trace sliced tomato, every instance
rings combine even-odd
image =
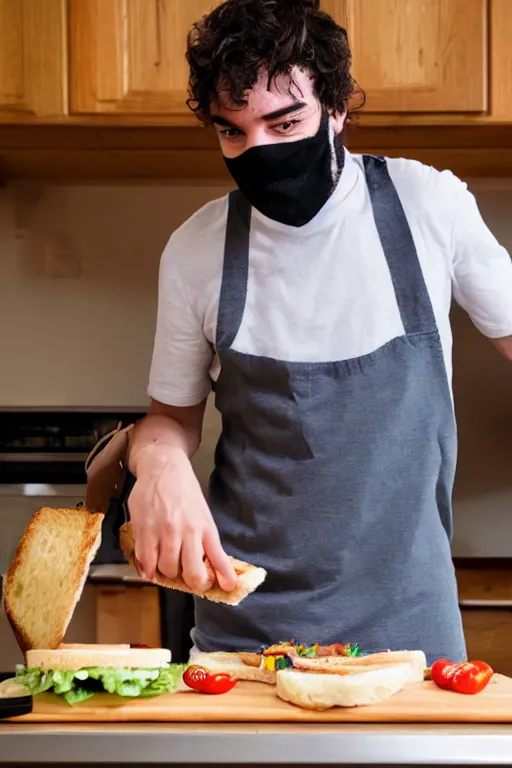
[[[494,671],[487,663],[479,661],[471,661],[458,665],[453,675],[451,683],[451,687],[455,692],[470,695],[474,695],[482,691],[488,684],[493,676]]]
[[[225,693],[232,689],[239,680],[223,673],[215,674],[210,673],[207,669],[199,666],[191,666],[186,669],[183,675],[183,682],[190,688],[202,693],[214,695]]]
[[[439,687],[443,689],[451,689],[452,679],[456,669],[457,665],[446,659],[439,659],[431,666],[431,677],[434,683]]]

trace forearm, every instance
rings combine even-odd
[[[493,343],[505,358],[512,361],[512,336],[502,338],[498,339],[492,339]]]

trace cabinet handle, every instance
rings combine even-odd
[[[462,608],[497,609],[512,610],[512,599],[464,599],[459,601],[459,607]]]
[[[159,67],[161,64],[162,45],[161,26],[161,0],[155,0],[156,38],[156,55],[154,63],[155,67]]]

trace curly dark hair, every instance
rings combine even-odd
[[[289,74],[294,66],[307,70],[313,78],[316,94],[324,109],[340,114],[347,108],[349,100],[356,94],[364,96],[350,73],[351,57],[346,31],[327,14],[319,9],[319,0],[227,0],[194,24],[189,33],[186,54],[190,69],[188,106],[204,124],[210,122],[210,103],[220,90],[228,93],[231,104],[242,109],[247,103],[246,92],[254,86],[262,69],[268,73],[268,86],[278,75]]]

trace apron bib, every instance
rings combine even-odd
[[[466,656],[450,542],[452,533],[451,497],[456,457],[456,428],[441,342],[410,228],[383,158],[364,156],[364,167],[375,221],[393,284],[405,332],[370,354],[348,360],[320,363],[290,362],[241,353],[231,348],[244,313],[249,263],[250,205],[238,190],[230,194],[216,344],[222,370],[214,387],[223,426],[210,485],[210,505],[225,549],[231,555],[264,567],[269,573],[263,585],[236,608],[196,599],[195,644],[202,650],[253,650],[262,645],[291,639],[303,643],[360,643],[363,651],[372,652],[389,649],[423,649],[429,662],[442,656],[461,662]]]

